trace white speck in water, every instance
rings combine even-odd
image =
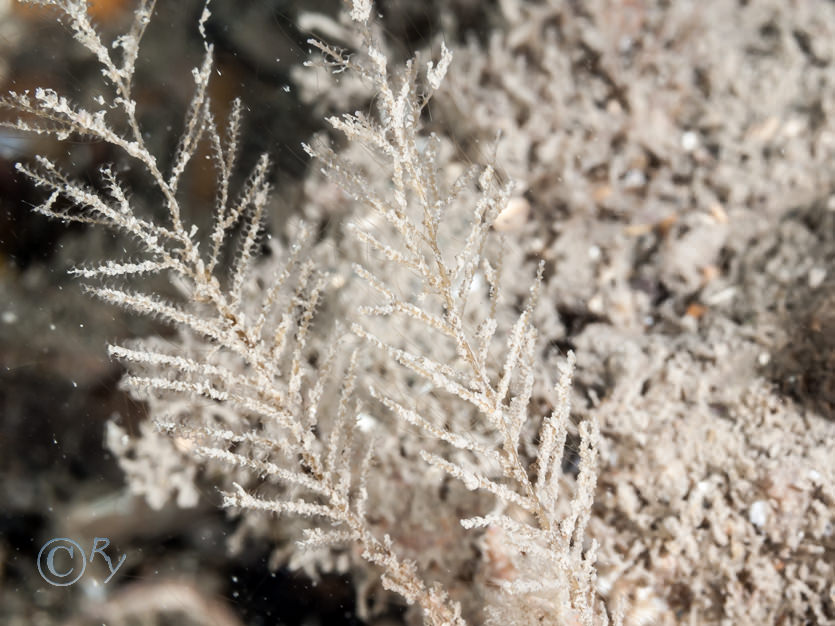
[[[6,324],[13,324],[17,322],[18,318],[16,314],[12,311],[5,311],[2,315],[2,321]]]

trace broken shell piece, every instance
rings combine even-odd
[[[749,511],[749,522],[757,528],[761,528],[766,524],[768,513],[768,503],[763,500],[758,500],[751,504]]]
[[[728,219],[727,213],[725,212],[724,208],[720,203],[716,202],[710,206],[709,210],[713,218],[719,223],[727,223]]]
[[[814,289],[820,286],[824,281],[826,277],[827,272],[825,268],[821,267],[814,267],[809,271],[808,278],[808,283],[810,288]]]
[[[527,221],[530,211],[530,204],[524,197],[516,196],[509,200],[506,207],[500,213],[497,217],[493,225],[496,230],[502,232],[515,232],[520,230]]]

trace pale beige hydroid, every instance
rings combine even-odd
[[[384,587],[420,608],[426,624],[464,624],[466,619],[505,624],[592,624],[607,620],[594,586],[596,545],[584,538],[596,484],[597,425],[592,418],[579,424],[579,473],[573,487],[561,467],[570,421],[570,386],[575,357],[569,353],[550,408],[531,400],[541,372],[534,315],[541,289],[542,269],[531,268],[529,293],[521,304],[504,300],[503,251],[491,227],[511,200],[512,184],[501,180],[492,164],[471,167],[450,180],[446,140],[423,131],[421,116],[451,63],[452,53],[442,44],[436,61],[411,60],[393,69],[375,31],[370,1],[354,2],[349,14],[363,45],[352,55],[313,39],[331,70],[356,73],[376,95],[373,110],[327,119],[348,140],[349,148],[335,152],[323,137],[304,148],[352,204],[348,243],[314,241],[303,224],[294,222],[285,229],[291,244],[269,243],[274,255],[258,259],[270,197],[270,159],[263,155],[241,188],[233,190],[242,107],[235,101],[225,128],[219,128],[208,95],[213,50],[203,26],[211,16],[207,5],[198,24],[205,46],[204,63],[193,71],[195,90],[175,156],[151,154],[138,120],[132,82],[140,41],[155,6],[152,0],[141,1],[129,31],[110,45],[102,41],[80,0],[42,1],[61,10],[76,39],[96,57],[112,97],[88,108],[47,89],[7,95],[1,106],[23,114],[5,124],[62,140],[83,134],[119,148],[151,183],[167,215],[163,220],[142,216],[114,169],[102,169],[103,192],[69,179],[47,157],[17,167],[48,195],[36,210],[53,218],[105,226],[135,240],[140,258],[112,260],[75,270],[99,299],[172,324],[179,335],[108,348],[127,370],[123,383],[137,397],[147,401],[159,430],[142,434],[160,445],[135,446],[115,424],[108,432],[133,485],[159,507],[175,490],[182,505],[195,500],[189,488],[198,465],[225,490],[224,503],[252,521],[266,512],[305,520],[295,550],[319,553],[316,563],[325,567],[330,554],[348,556],[334,567],[350,568],[360,581],[378,575]],[[215,216],[209,233],[202,233],[186,219],[188,199],[180,184],[200,147],[205,146],[217,173]],[[481,555],[481,580],[462,585],[460,553],[444,565],[441,547],[460,538],[471,560],[481,539],[491,542]],[[127,285],[130,276],[164,273],[180,295],[174,299]],[[346,156],[352,148],[372,153],[385,176],[370,178]],[[348,307],[338,288],[366,289],[368,302]],[[404,527],[386,512],[409,507]],[[419,538],[412,527],[418,505],[424,507]],[[416,491],[392,503],[403,485]],[[229,246],[236,250],[228,267],[222,261]],[[287,553],[282,558],[303,567],[305,561]],[[498,584],[502,593],[484,591]]]

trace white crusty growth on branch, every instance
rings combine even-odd
[[[444,185],[441,138],[423,133],[421,115],[451,64],[452,54],[442,43],[438,62],[409,61],[395,72],[371,32],[371,2],[354,1],[350,14],[365,43],[361,54],[353,56],[313,39],[332,71],[356,71],[376,90],[374,116],[358,112],[327,120],[350,141],[379,155],[391,175],[382,191],[340,155],[321,144],[304,146],[362,211],[379,216],[386,227],[373,232],[358,219],[351,227],[359,241],[382,254],[380,264],[353,265],[353,271],[376,295],[378,303],[344,313],[361,345],[427,381],[435,393],[449,396],[445,424],[423,410],[418,398],[399,398],[362,376],[361,352],[314,325],[317,308],[328,297],[325,276],[317,269],[304,228],[278,256],[264,290],[255,283],[263,268],[256,262],[270,194],[270,160],[263,155],[236,194],[233,189],[241,125],[241,103],[234,101],[225,129],[218,128],[207,92],[214,61],[204,26],[210,15],[207,3],[198,25],[205,48],[203,63],[193,70],[195,88],[177,149],[167,169],[149,149],[138,120],[132,85],[140,41],[155,7],[153,0],[141,0],[128,33],[105,45],[80,0],[38,1],[61,10],[76,39],[96,57],[111,91],[111,101],[92,111],[49,89],[7,95],[0,107],[22,115],[0,124],[61,139],[85,135],[119,148],[151,181],[168,215],[162,223],[140,216],[113,168],[101,169],[103,192],[66,177],[52,160],[41,157],[17,168],[48,194],[36,211],[59,220],[101,225],[133,238],[143,258],[116,260],[74,270],[80,278],[109,280],[153,273],[164,273],[183,295],[177,302],[152,293],[99,284],[87,288],[102,300],[167,322],[180,330],[180,340],[109,347],[109,353],[127,367],[123,383],[139,398],[185,398],[231,410],[230,423],[172,421],[167,415],[154,415],[162,431],[192,442],[187,449],[192,456],[281,486],[275,499],[254,493],[253,486],[230,481],[225,506],[312,518],[298,549],[354,544],[364,560],[381,570],[383,586],[421,607],[427,625],[464,624],[460,606],[440,585],[427,582],[416,563],[402,557],[390,535],[374,533],[368,520],[369,473],[374,471],[374,449],[357,429],[356,388],[365,387],[383,409],[421,431],[421,456],[427,464],[496,499],[494,512],[456,520],[469,529],[501,530],[516,575],[500,582],[507,593],[486,609],[494,621],[504,623],[594,623],[604,618],[593,594],[595,544],[587,545],[584,536],[596,480],[597,426],[592,420],[580,424],[580,469],[573,500],[564,503],[561,462],[569,425],[572,353],[557,386],[557,400],[550,415],[539,415],[531,404],[536,376],[537,332],[532,320],[542,278],[542,266],[514,323],[501,321],[501,253],[489,260],[493,224],[510,199],[511,185],[502,183],[494,167],[471,168],[450,185]],[[217,175],[214,223],[206,236],[185,222],[181,182],[200,146],[206,146]],[[433,336],[450,348],[451,359],[415,349],[395,346],[386,337],[411,331]],[[400,296],[388,263],[416,277],[420,290]],[[525,453],[525,434],[537,431],[535,460]],[[471,429],[452,417],[458,411],[478,416]],[[450,214],[465,215],[466,233],[456,233]],[[231,267],[223,267],[224,250],[237,243]],[[371,332],[370,317],[381,318],[388,332]],[[395,438],[401,435],[382,429],[374,436]],[[480,275],[489,287],[484,295],[476,285]]]

